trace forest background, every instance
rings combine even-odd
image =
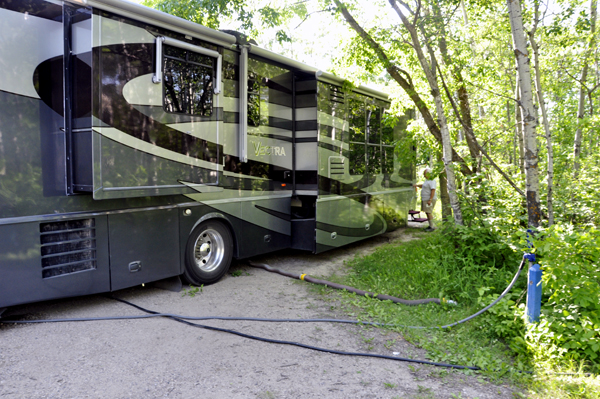
[[[502,339],[519,364],[548,371],[569,369],[597,373],[600,368],[600,187],[600,142],[600,70],[598,49],[597,0],[464,0],[376,0],[372,1],[338,0],[146,0],[141,3],[212,28],[236,30],[255,40],[260,46],[346,78],[357,85],[362,83],[392,95],[392,114],[402,115],[413,109],[417,117],[410,123],[405,139],[396,143],[396,153],[405,164],[430,165],[439,179],[444,234],[424,239],[424,245],[436,268],[460,264],[460,273],[475,276],[472,284],[436,284],[434,295],[451,295],[475,306],[497,297],[510,280],[523,252],[534,252],[544,272],[542,310],[539,323],[523,323],[524,306],[521,291],[507,297],[498,310],[485,317],[494,327],[487,338]],[[376,286],[358,278],[367,272],[354,264],[353,282],[369,290],[399,296],[424,294],[423,290],[405,293],[406,282],[398,281],[392,287]],[[448,274],[446,280],[458,279],[457,275]],[[584,383],[575,389],[587,389]],[[525,236],[528,228],[534,235]]]

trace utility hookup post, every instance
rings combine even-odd
[[[526,254],[525,257],[529,260],[529,264],[527,294],[526,309],[527,321],[530,323],[537,323],[539,320],[541,306],[542,286],[542,272],[539,264],[535,263],[535,254]]]

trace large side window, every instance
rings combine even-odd
[[[260,126],[260,118],[261,117],[260,106],[261,77],[257,73],[253,71],[249,71],[248,74],[248,125],[256,127]]]
[[[366,171],[365,140],[366,134],[365,106],[364,101],[353,99],[348,100],[349,124],[349,129],[350,137],[349,148],[350,152],[349,157],[349,171],[350,175],[363,175]]]
[[[164,93],[164,110],[171,113],[180,113],[201,116],[211,116],[213,111],[213,98],[214,66],[215,58],[185,49],[164,45],[163,49]]]
[[[366,119],[368,123],[367,128],[367,162],[369,170],[369,174],[381,174],[381,136],[380,132],[381,124],[381,108],[371,104],[366,106],[367,114]]]
[[[392,174],[394,171],[394,127],[396,124],[396,118],[386,113],[383,113],[382,118],[381,128],[382,144],[382,174]]]

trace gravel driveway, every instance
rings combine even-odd
[[[430,366],[414,365],[391,360],[334,355],[286,345],[264,343],[221,332],[196,328],[162,318],[149,319],[20,325],[0,324],[0,397],[14,398],[359,398],[512,398],[514,388],[487,383],[479,377]],[[335,317],[336,307],[310,292],[305,283],[234,262],[230,274],[216,284],[205,287],[192,296],[147,286],[118,291],[113,295],[158,312],[198,316],[235,316],[281,318],[302,318]],[[366,352],[424,359],[424,352],[405,342],[399,334],[359,326],[318,323],[272,323],[241,321],[203,321],[199,323],[274,339],[293,341],[341,351]],[[341,272],[343,261],[359,253],[367,253],[383,242],[408,238],[405,231],[400,230],[355,245],[318,255],[294,251],[285,251],[253,259],[288,271],[323,276]],[[141,315],[139,310],[101,295],[39,303],[10,308],[4,315],[22,315],[25,319]]]

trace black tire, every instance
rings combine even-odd
[[[184,278],[191,284],[196,285],[206,285],[214,283],[221,279],[227,272],[231,263],[233,251],[233,239],[230,230],[223,223],[216,221],[206,221],[197,226],[192,232],[189,237],[186,245]]]

